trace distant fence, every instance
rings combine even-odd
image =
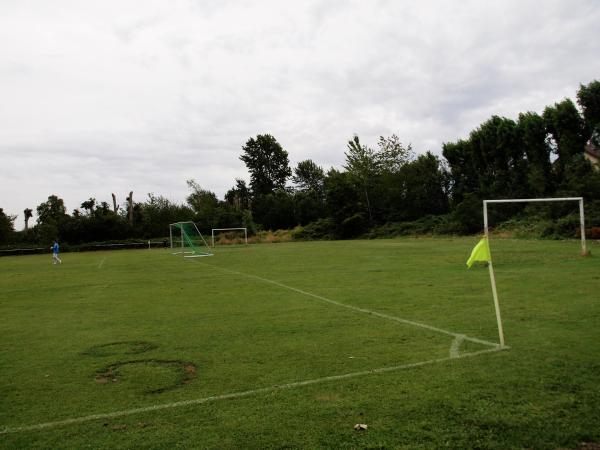
[[[60,249],[61,253],[76,252],[113,250],[134,249],[167,248],[169,245],[167,240],[162,240],[158,241],[146,241],[122,243],[87,244],[74,245],[62,244]],[[22,248],[16,248],[0,249],[0,256],[11,256],[50,253],[51,251],[50,246],[46,247]]]

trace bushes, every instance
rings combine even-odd
[[[326,218],[324,219],[320,219],[309,224],[303,227],[296,227],[293,231],[292,235],[294,240],[329,240],[336,239],[336,225],[332,218]]]

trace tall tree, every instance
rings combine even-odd
[[[561,102],[545,108],[543,115],[547,132],[549,133],[558,156],[557,165],[560,178],[562,176],[562,172],[573,156],[583,154],[585,144],[587,140],[585,130],[584,123],[574,103],[570,99],[566,99]]]
[[[372,220],[372,210],[369,196],[369,192],[373,185],[375,176],[378,174],[380,167],[379,162],[374,151],[365,145],[361,144],[359,137],[356,135],[347,144],[348,150],[345,154],[346,158],[346,164],[344,167],[362,191],[365,198],[369,220]]]
[[[402,203],[404,219],[409,220],[415,220],[425,215],[433,215],[442,214],[448,212],[447,182],[447,177],[443,167],[439,159],[428,151],[426,154],[420,156],[415,160],[403,166],[400,173],[400,177],[404,184]]]
[[[356,234],[360,234],[368,224],[364,215],[365,209],[364,203],[365,199],[364,195],[349,172],[338,171],[334,169],[330,169],[327,174],[324,185],[326,208],[327,213],[334,221],[339,229],[340,233],[346,235],[343,237],[349,237],[348,233],[341,233],[345,222],[350,218],[357,218],[362,224],[356,227]]]
[[[300,191],[309,191],[319,195],[322,193],[325,176],[323,169],[312,161],[309,159],[299,162],[294,170],[294,175],[292,179]]]
[[[443,155],[446,159],[449,165],[451,182],[451,197],[454,204],[460,204],[468,194],[477,191],[479,185],[478,172],[479,168],[472,156],[472,146],[470,140],[464,140],[462,139],[454,143],[449,142],[443,144]]]
[[[600,81],[595,80],[586,85],[581,85],[577,95],[578,103],[582,109],[588,138],[592,137],[596,145],[600,147]]]
[[[244,180],[240,179],[236,179],[235,182],[236,182],[235,186],[230,189],[225,195],[225,201],[234,207],[236,211],[246,210],[250,209],[250,191]]]
[[[8,243],[14,230],[14,221],[17,216],[13,216],[5,214],[2,208],[0,208],[0,244]]]
[[[186,198],[188,204],[194,212],[196,221],[199,222],[200,230],[209,230],[217,222],[216,218],[219,202],[214,192],[203,189],[198,183],[193,180],[187,180],[188,187],[192,190],[191,194]]]
[[[41,204],[37,208],[37,216],[38,214],[37,223],[40,224],[45,224],[52,223],[56,225],[66,218],[66,209],[64,203],[64,201],[55,195],[52,195],[48,197],[47,201]]]
[[[70,217],[66,213],[66,209],[63,200],[55,195],[52,195],[48,197],[47,201],[37,206],[37,221],[38,225],[37,230],[41,242],[48,242],[59,237],[63,238],[62,232]]]
[[[93,214],[95,205],[96,205],[96,199],[94,198],[89,198],[88,200],[81,203],[80,207],[87,211],[88,216],[90,216]]]
[[[552,172],[551,155],[552,150],[546,138],[546,130],[543,118],[536,113],[532,112],[520,113],[517,125],[521,145],[525,153],[527,160],[527,170],[528,196],[541,197],[551,194],[554,188]]]
[[[375,155],[375,158],[378,166],[381,171],[392,173],[397,173],[406,164],[414,159],[414,153],[410,144],[406,147],[401,143],[399,137],[395,134],[388,137],[380,136],[378,143],[378,150]]]
[[[285,189],[286,180],[291,176],[291,170],[289,164],[288,154],[272,135],[266,134],[264,135],[259,135],[255,138],[250,138],[242,148],[243,152],[240,158],[246,165],[250,174],[250,185],[253,196],[258,197],[271,193],[277,189]]]

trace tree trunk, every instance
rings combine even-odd
[[[129,209],[129,222],[132,227],[133,225],[133,191],[130,191],[128,199]]]
[[[369,220],[372,221],[372,217],[371,208],[370,202],[367,189],[365,185],[365,189],[364,189],[367,205],[369,216]]]
[[[114,193],[112,193],[113,205],[113,209],[116,215],[118,208],[116,201],[116,197]]]

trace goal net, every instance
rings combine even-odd
[[[218,228],[212,229],[211,238],[211,242],[213,247],[217,244],[225,245],[238,244],[248,244],[247,228],[243,227],[237,228]]]
[[[192,257],[213,256],[208,245],[200,232],[194,222],[189,221],[187,222],[179,222],[170,224],[170,246],[173,251],[173,254],[180,254],[186,257]]]

